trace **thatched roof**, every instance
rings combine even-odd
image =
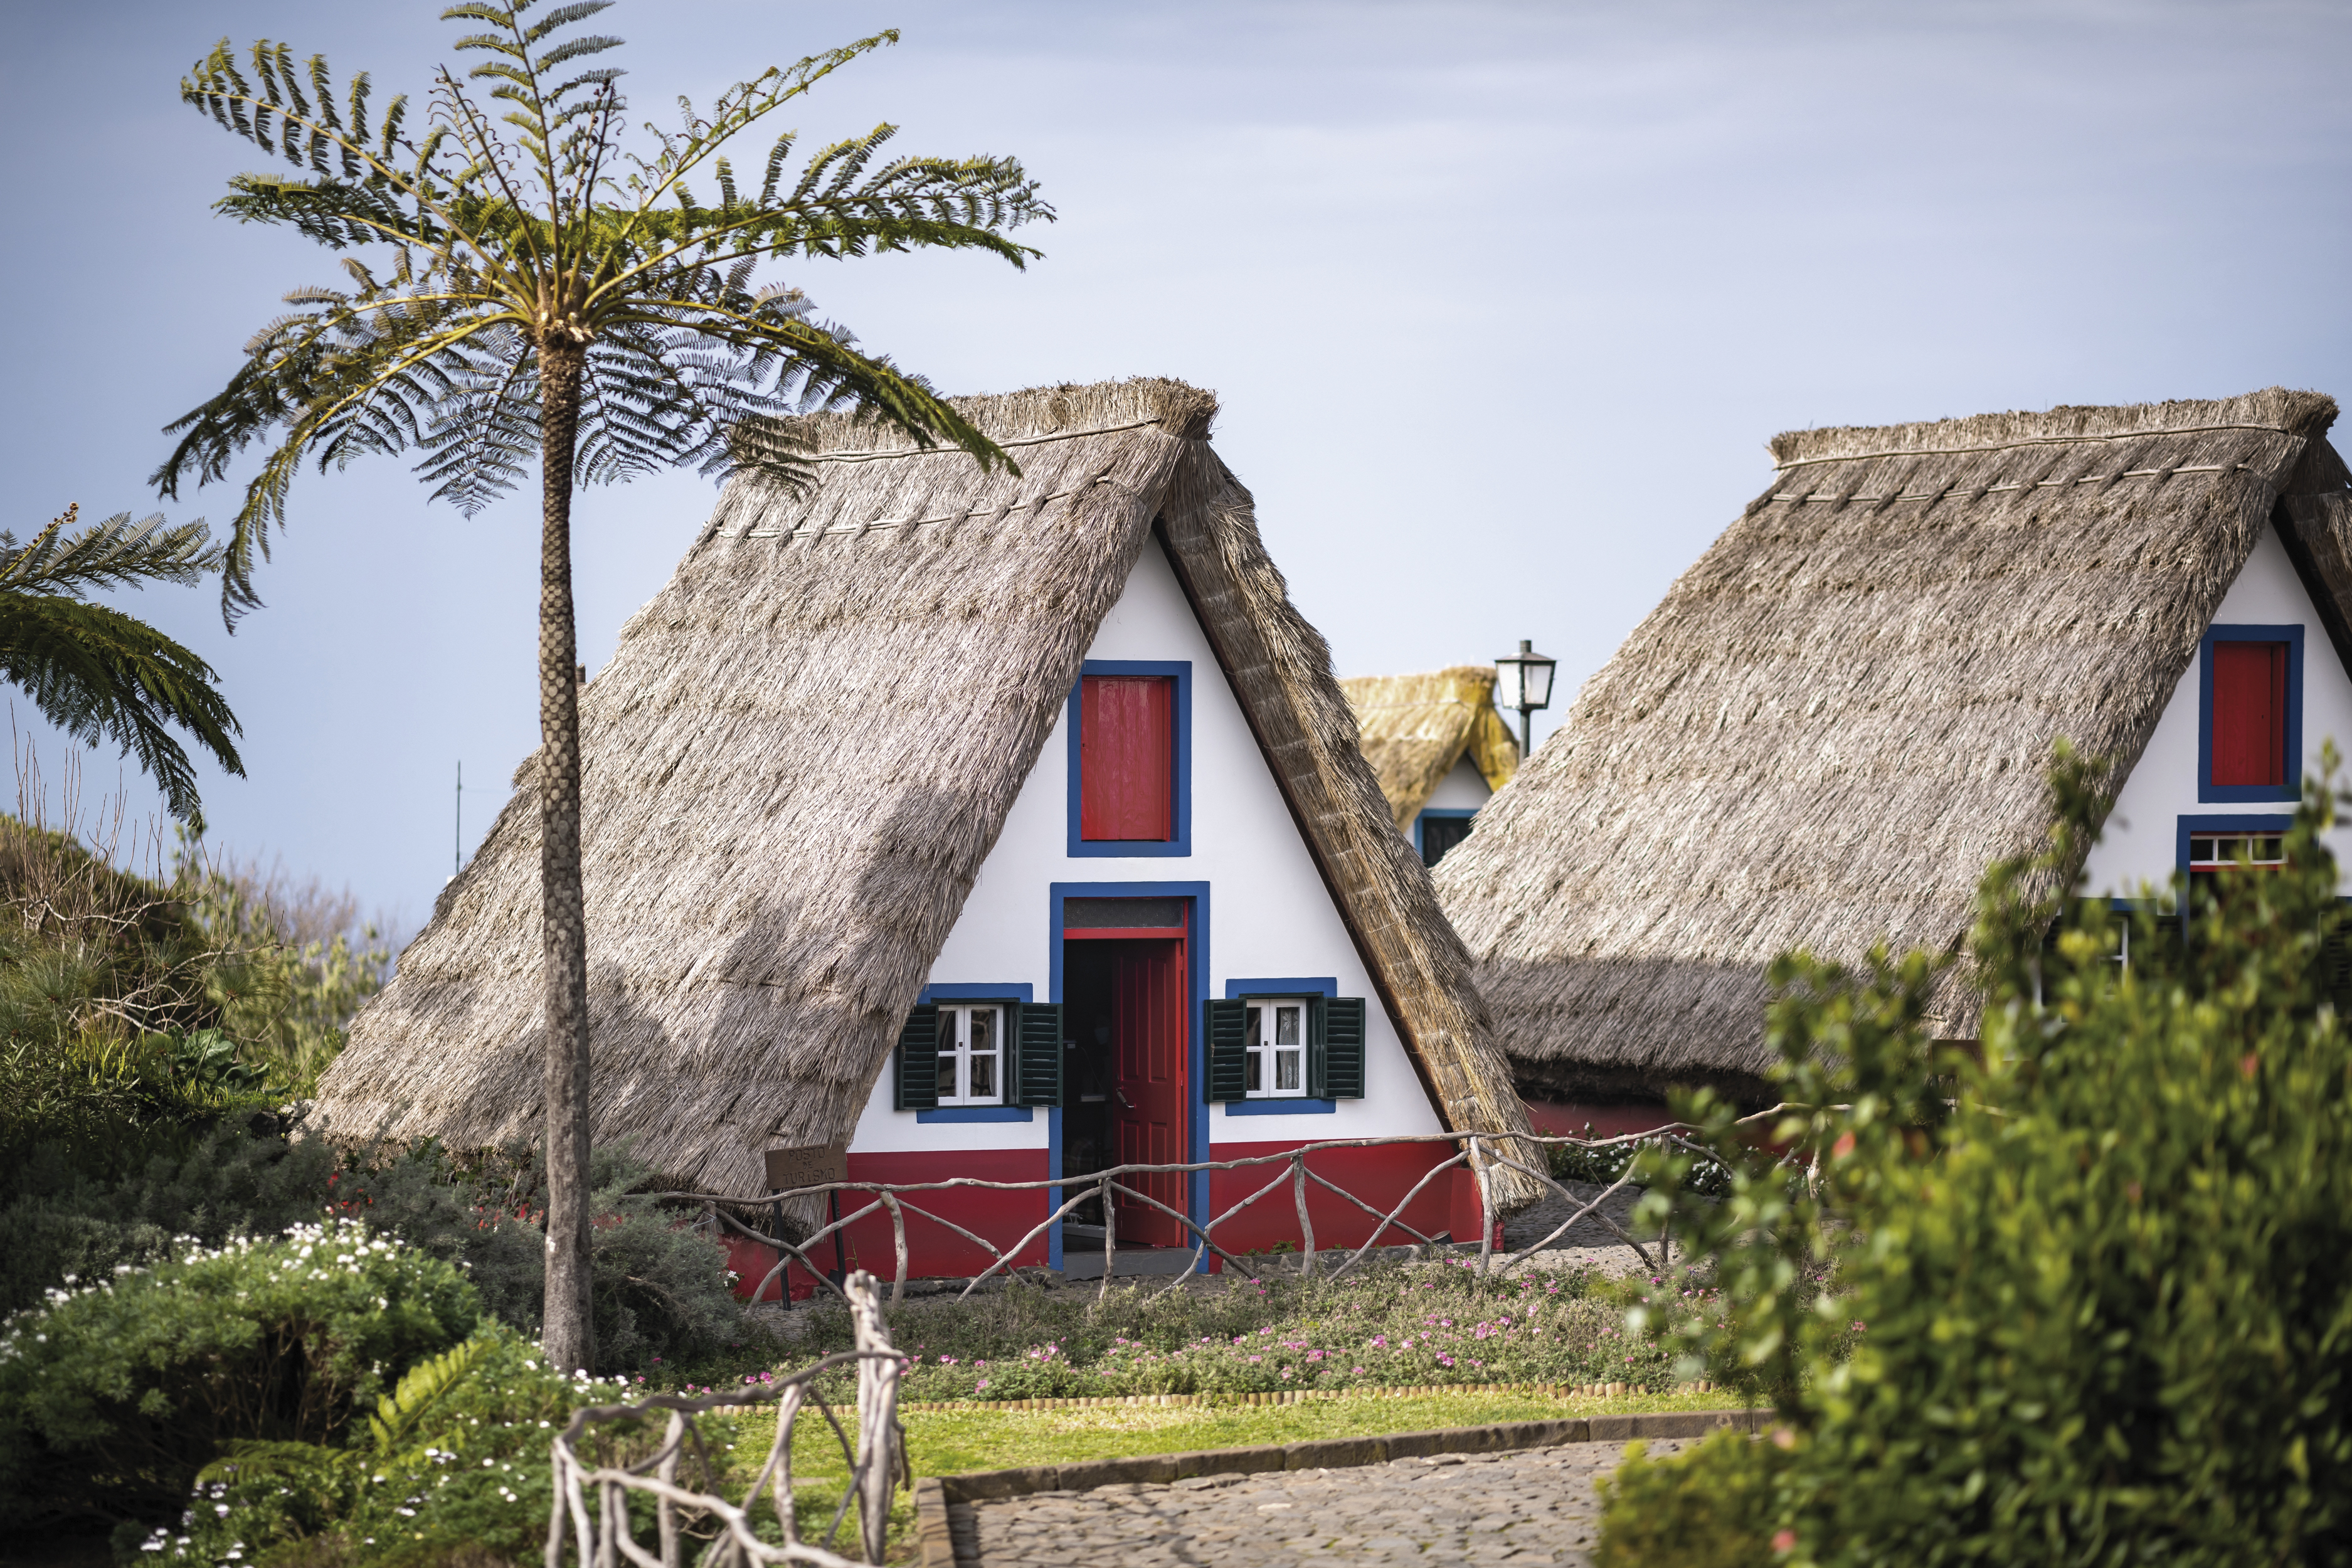
[[[1492,790],[1503,789],[1519,763],[1516,739],[1494,706],[1495,667],[1463,666],[1424,674],[1349,678],[1339,682],[1360,727],[1360,743],[1380,783],[1398,827],[1407,832],[1436,788],[1466,753]]]
[[[583,820],[595,1138],[629,1141],[658,1172],[707,1191],[758,1193],[763,1148],[845,1142],[1111,605],[1155,535],[1164,544],[1401,1036],[1452,1126],[1525,1126],[1459,942],[1438,912],[1426,871],[1393,832],[1318,635],[1295,610],[1257,533],[1249,496],[1207,444],[1213,397],[1172,381],[1138,381],[960,400],[961,412],[1013,454],[1023,474],[982,476],[974,461],[836,415],[807,421],[817,482],[799,496],[738,478],[667,586],[624,626],[615,657],[583,698]],[[341,1135],[436,1136],[462,1148],[534,1137],[540,1129],[541,952],[538,807],[527,762],[512,798],[326,1077],[320,1108]]]
[[[1670,1081],[1714,1080],[1744,1094],[1761,1093],[1763,966],[1788,948],[1853,961],[1879,941],[1955,952],[1969,927],[1973,889],[1990,861],[2041,849],[2048,825],[2043,771],[2059,737],[2126,769],[2136,762],[2227,590],[2274,512],[2342,650],[2352,542],[2342,466],[2322,437],[2336,410],[2327,396],[2275,389],[2228,400],[1999,415],[1899,426],[1795,431],[1770,443],[1778,474],[1580,690],[1566,720],[1435,873],[1445,910],[1480,961],[1480,981],[1525,1089],[1563,1097],[1650,1093]],[[1980,1005],[1964,967],[1939,996],[1938,1031],[1972,1037]]]

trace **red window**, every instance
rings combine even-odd
[[[1080,706],[1080,837],[1084,840],[1166,841],[1173,837],[1174,742],[1174,680],[1167,677],[1083,676]]]
[[[2289,645],[2278,642],[2216,641],[2212,646],[2211,784],[2217,786],[2276,786],[2285,783]]]

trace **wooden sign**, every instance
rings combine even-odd
[[[789,1190],[846,1181],[846,1145],[829,1145],[768,1150],[764,1153],[767,1184],[771,1191]]]

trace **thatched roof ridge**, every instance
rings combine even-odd
[[[1517,769],[1517,742],[1494,706],[1495,667],[1457,666],[1437,671],[1398,676],[1347,678],[1339,683],[1358,722],[1360,746],[1381,784],[1399,829],[1407,832],[1439,784],[1466,753],[1492,790],[1500,791]]]
[[[595,1137],[629,1140],[665,1175],[710,1190],[757,1193],[761,1148],[845,1142],[1108,613],[1158,530],[1190,589],[1402,1036],[1455,1125],[1525,1125],[1459,946],[1357,752],[1323,643],[1292,608],[1257,534],[1248,499],[1206,445],[1213,397],[1172,381],[1136,381],[957,400],[964,414],[1012,452],[1023,472],[984,475],[961,452],[926,450],[870,423],[835,415],[805,422],[814,483],[796,492],[746,477],[728,485],[706,530],[664,589],[624,626],[614,658],[583,694],[583,815]],[[540,945],[537,805],[528,763],[510,801],[324,1080],[320,1111],[341,1136],[435,1136],[461,1148],[535,1137],[539,1129]]]
[[[1771,443],[1781,469],[1579,693],[1564,722],[1436,872],[1442,901],[1480,963],[1479,978],[1524,1088],[1556,1096],[1651,1094],[1670,1082],[1715,1081],[1743,1094],[1761,1093],[1763,966],[1793,946],[1851,961],[1879,941],[1955,952],[1965,937],[1975,883],[1991,860],[2038,849],[2048,827],[2042,774],[2057,738],[2126,769],[2137,761],[2222,597],[2275,510],[2324,613],[2344,618],[2329,570],[2352,586],[2352,542],[2292,521],[2346,510],[2326,500],[2276,507],[2284,490],[2326,486],[2332,399],[2277,388],[2238,398],[1789,433]],[[1939,1032],[1971,1037],[1980,1004],[1964,966],[1938,997]]]

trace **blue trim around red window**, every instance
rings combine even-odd
[[[1079,680],[1073,685],[1066,703],[1067,754],[1067,854],[1074,858],[1189,857],[1191,853],[1192,664],[1189,661],[1097,660],[1083,661]],[[1086,676],[1136,676],[1172,678],[1174,683],[1172,831],[1168,840],[1086,840],[1081,837],[1082,754],[1081,706],[1083,682]]]
[[[2198,798],[2201,803],[2294,801],[2301,798],[2302,727],[2305,630],[2302,625],[2210,625],[2200,644],[2200,678]],[[2289,647],[2283,783],[2276,785],[2216,785],[2211,782],[2214,671],[2213,646],[2217,642],[2284,643]]]
[[[1187,1122],[1188,1163],[1206,1163],[1210,1145],[1208,1118],[1196,1092],[1206,1072],[1203,1025],[1210,969],[1211,884],[1205,881],[1139,881],[1132,882],[1055,882],[1049,884],[1049,1000],[1064,1002],[1065,904],[1069,898],[1175,898],[1188,900],[1185,954],[1189,971]],[[1196,1225],[1208,1222],[1209,1172],[1194,1172],[1188,1191],[1188,1215]],[[1058,1176],[1063,1151],[1063,1111],[1059,1107],[1048,1109],[1048,1176]],[[1057,1220],[1049,1230],[1049,1268],[1063,1268],[1063,1226]],[[1076,833],[1076,756],[1074,740],[1071,833]],[[1130,668],[1097,671],[1090,662],[1088,670],[1098,673],[1157,673],[1162,670]],[[1179,687],[1182,711],[1189,715],[1189,676]],[[1050,1208],[1058,1208],[1065,1200],[1061,1187],[1049,1188]],[[1212,1260],[1204,1252],[1198,1271],[1209,1272]],[[1076,720],[1075,693],[1070,718],[1074,737]]]

